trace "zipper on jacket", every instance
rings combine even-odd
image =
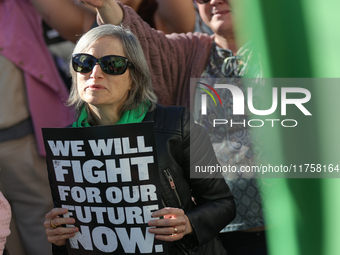
[[[180,207],[182,207],[181,199],[180,198],[175,185],[173,178],[169,169],[168,168],[163,170],[169,182],[170,186],[174,193],[178,201]]]
[[[162,197],[162,203],[164,208],[167,207]]]

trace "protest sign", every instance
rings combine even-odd
[[[44,128],[43,131],[51,189],[56,207],[68,208],[68,213],[63,217],[74,217],[77,222],[69,227],[75,226],[79,228],[79,232],[67,242],[68,251],[69,255],[81,254],[85,255],[113,253],[122,254],[167,254],[167,248],[165,243],[154,238],[154,234],[149,233],[147,224],[151,217],[152,212],[162,208],[159,178],[155,144],[153,122],[108,126],[80,128]]]

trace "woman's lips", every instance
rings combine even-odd
[[[84,89],[95,90],[99,90],[106,89],[104,86],[100,85],[92,85],[88,86]]]

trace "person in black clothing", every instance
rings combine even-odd
[[[74,49],[71,62],[73,82],[68,105],[74,106],[77,114],[77,121],[71,126],[80,127],[134,123],[145,121],[154,121],[159,173],[165,207],[151,214],[155,219],[149,221],[147,225],[161,228],[151,228],[149,232],[154,233],[157,240],[169,241],[169,254],[180,254],[184,252],[192,254],[227,254],[220,242],[215,238],[221,229],[235,218],[235,205],[233,197],[223,178],[217,174],[214,178],[191,178],[190,171],[194,164],[199,165],[217,165],[217,160],[208,136],[204,128],[194,123],[188,111],[183,107],[164,107],[156,104],[157,100],[152,88],[151,77],[141,46],[135,36],[128,30],[121,27],[108,24],[92,29],[81,38]],[[53,244],[54,254],[66,254],[65,246],[65,240],[72,237],[80,229],[76,227],[66,228],[61,225],[75,223],[74,218],[62,218],[58,216],[67,212],[66,208],[55,208],[46,215],[45,227],[48,240]],[[167,176],[171,176],[171,187]]]

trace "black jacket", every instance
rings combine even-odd
[[[218,163],[216,158],[209,138],[204,128],[194,122],[187,109],[183,107],[165,107],[158,105],[155,110],[147,113],[143,121],[153,121],[154,125],[156,145],[163,203],[164,206],[179,208],[183,209],[191,223],[194,233],[186,236],[182,239],[173,243],[169,243],[169,254],[190,254],[223,255],[227,253],[216,238],[219,231],[232,221],[236,214],[235,202],[227,184],[221,176],[214,176],[219,178],[190,178],[190,167],[193,171],[194,165],[201,166],[206,165],[214,166]],[[64,248],[53,246],[53,254],[67,254]]]

